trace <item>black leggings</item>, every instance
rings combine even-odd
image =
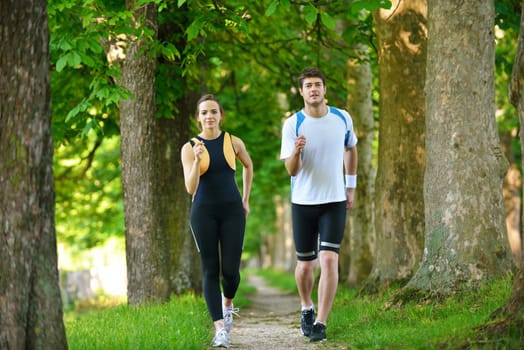
[[[220,283],[220,273],[222,277],[222,291],[225,297],[233,299],[235,295],[240,282],[240,265],[243,246],[246,219],[244,210],[241,201],[223,204],[192,204],[190,220],[192,233],[200,255],[202,266],[202,274],[203,292],[209,312],[213,321],[223,319],[222,302]]]

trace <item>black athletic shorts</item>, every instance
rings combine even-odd
[[[333,251],[338,253],[344,234],[346,215],[346,201],[314,205],[308,205],[292,204],[292,213],[293,233],[297,259],[301,261],[310,261],[317,259],[318,250],[326,250]]]

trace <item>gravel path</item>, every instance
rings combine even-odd
[[[320,343],[310,343],[308,338],[304,337],[300,331],[300,315],[299,308],[300,302],[298,296],[294,294],[286,294],[274,288],[267,286],[263,278],[251,274],[248,278],[247,283],[256,287],[257,291],[250,297],[252,304],[249,309],[240,309],[240,317],[235,317],[234,326],[230,335],[230,349],[255,350],[306,350],[329,349],[349,349],[340,345],[336,345],[329,342],[329,328],[328,332],[328,341]]]

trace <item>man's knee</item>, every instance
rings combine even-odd
[[[319,259],[321,267],[321,268],[326,269],[338,269],[338,253],[337,253],[333,251],[326,250],[322,250],[319,255]]]
[[[317,260],[312,260],[314,261],[297,261],[296,270],[298,273],[303,274],[307,274],[312,273],[315,267],[316,261]]]

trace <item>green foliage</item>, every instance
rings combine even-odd
[[[508,87],[512,72],[513,62],[516,55],[517,47],[517,40],[519,31],[520,21],[521,2],[517,0],[495,0],[496,16],[496,25],[495,29],[496,45],[495,69],[496,99],[497,112],[496,113],[499,132],[510,135],[510,144],[506,145],[509,149],[506,151],[510,154],[509,158],[514,160],[518,164],[518,169],[522,169],[521,150],[519,135],[520,124],[517,112],[509,101]]]
[[[520,26],[521,0],[495,0],[496,25],[503,30],[509,29],[518,30]]]
[[[98,139],[93,136],[77,140],[73,143],[56,147],[54,160],[55,178],[56,206],[55,210],[57,235],[60,242],[65,243],[73,252],[99,245],[112,236],[120,236],[124,235],[123,210],[123,202],[121,194],[120,159],[119,138],[115,137],[110,138]]]
[[[189,0],[141,0],[135,5],[142,6],[151,3],[157,5],[159,27],[158,40],[152,40],[146,50],[157,59],[156,97],[157,101],[157,116],[162,118],[191,117],[180,114],[180,103],[190,90],[218,95],[226,110],[226,120],[223,127],[244,140],[254,162],[255,174],[245,248],[248,255],[257,252],[263,236],[275,231],[275,198],[287,198],[289,191],[289,179],[279,158],[281,125],[284,119],[303,106],[303,100],[298,92],[296,77],[305,66],[319,66],[328,76],[328,104],[343,107],[347,106],[346,75],[347,58],[358,57],[353,47],[359,42],[375,48],[375,39],[371,11],[392,6],[388,0],[355,0],[347,2],[328,2],[276,0],[249,2],[238,0],[219,1]],[[110,65],[106,54],[108,47],[121,45],[125,38],[136,36],[153,39],[153,33],[131,24],[132,12],[125,9],[125,0],[51,0],[49,4],[49,24],[51,32],[51,45],[53,117],[53,133],[56,145],[55,166],[57,197],[57,222],[59,240],[87,247],[102,241],[104,236],[122,235],[123,221],[117,142],[115,136],[119,135],[119,101],[130,97],[129,93],[114,82],[119,75],[118,60]],[[515,52],[519,5],[517,0],[496,0],[497,23],[504,36],[497,39],[497,99],[499,128],[512,133],[517,128],[518,118],[507,100],[507,85]],[[371,50],[371,64],[376,71],[376,52]],[[520,159],[519,142],[515,138],[514,149]],[[89,154],[97,161],[86,167]]]
[[[78,137],[85,137],[89,132],[93,131],[100,135],[113,135],[118,133],[116,116],[119,101],[129,97],[129,93],[114,83],[113,78],[119,75],[118,67],[108,63],[104,47],[117,38],[117,33],[134,33],[129,28],[130,13],[114,6],[112,2],[95,2],[88,0],[54,0],[49,2],[49,26],[51,34],[50,43],[51,63],[52,69],[51,76],[53,107],[53,133],[56,143],[62,143]],[[102,119],[106,119],[105,123],[98,123]],[[114,121],[109,124],[108,119]]]

